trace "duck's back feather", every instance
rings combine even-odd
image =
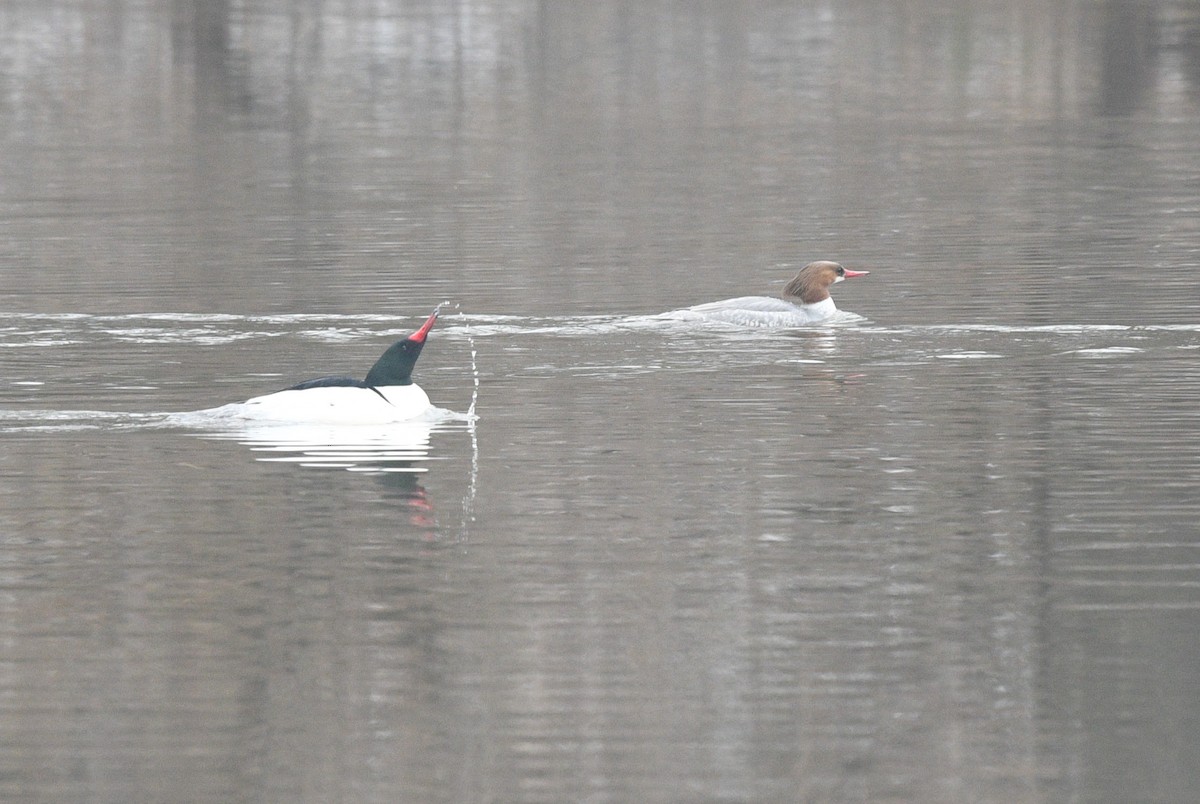
[[[749,327],[791,327],[808,325],[833,315],[838,312],[831,298],[811,305],[798,305],[779,298],[759,296],[747,296],[698,305],[684,309],[681,313],[693,315],[709,320]]]

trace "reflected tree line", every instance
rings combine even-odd
[[[381,61],[409,57],[414,42],[444,42],[448,45],[418,54],[424,69],[439,80],[466,75],[460,60],[477,58],[468,51],[482,38],[515,37],[533,85],[555,43],[541,38],[561,36],[564,26],[604,28],[605,21],[568,4],[531,3],[511,13],[468,1],[418,6],[311,0],[273,5],[223,0],[171,0],[171,42],[176,64],[190,64],[195,71],[200,103],[216,101],[235,113],[250,113],[255,100],[248,71],[258,70],[263,58],[279,61],[282,55],[256,52],[263,40],[245,32],[255,26],[279,26],[291,32],[280,40],[293,50],[281,59],[293,69],[292,80],[318,72],[308,62],[330,57],[321,32],[329,19],[372,40],[365,49]],[[1129,115],[1147,106],[1165,78],[1182,80],[1186,96],[1200,104],[1200,6],[1189,2],[1152,3],[1141,0],[1109,0],[1103,4],[1075,6],[1065,11],[1056,4],[1030,3],[1022,10],[1033,21],[1020,31],[1001,30],[970,2],[951,10],[957,20],[938,35],[964,40],[946,44],[954,53],[976,53],[983,38],[997,36],[1018,43],[1010,46],[1036,61],[1022,69],[1036,74],[1080,76],[1095,84],[1093,110],[1104,115]],[[716,46],[745,51],[742,44],[730,45],[730,32],[748,37],[741,8],[702,6],[668,12],[668,24],[655,27],[650,35],[663,40],[675,37],[678,29],[710,23],[719,33]],[[892,12],[905,20],[898,28],[911,31],[934,24],[946,13],[942,4],[906,4]],[[576,30],[573,37],[613,38],[623,48],[670,47],[668,43],[601,30]],[[928,50],[928,32],[902,38],[896,45],[900,50]],[[1056,62],[1098,52],[1099,63],[1063,65]],[[1069,38],[1096,36],[1098,48],[1081,48]],[[1047,36],[1052,40],[1034,47],[1020,39]],[[644,13],[631,7],[613,12],[619,17]],[[830,9],[835,21],[843,6]],[[628,28],[627,22],[613,23],[620,29]],[[522,18],[513,27],[510,17]],[[1052,19],[1065,13],[1069,20]]]
[[[172,69],[194,75],[197,106],[243,115],[279,108],[286,102],[303,104],[318,75],[329,81],[367,81],[404,63],[409,77],[427,84],[487,82],[500,75],[535,96],[566,69],[593,81],[646,64],[652,73],[663,58],[679,60],[682,75],[723,79],[756,52],[799,66],[817,38],[831,40],[839,76],[868,85],[890,77],[897,64],[925,63],[941,83],[979,82],[979,71],[1008,69],[984,62],[988,54],[1004,53],[1022,74],[1068,86],[1058,97],[1084,96],[1089,112],[1124,116],[1152,106],[1156,93],[1169,92],[1200,105],[1200,6],[1190,0],[1122,0],[1064,5],[1025,0],[1014,9],[981,2],[884,4],[846,3],[747,8],[742,4],[589,4],[535,2],[366,3],[353,0],[169,0],[144,10],[142,21],[122,3],[98,8],[51,3],[0,8],[0,29],[12,47],[1,67],[9,84],[9,103],[44,86],[54,70],[64,70],[91,41],[118,52],[161,49],[142,40],[161,20]],[[588,55],[614,52],[621,63],[587,61]],[[879,32],[867,43],[847,41],[865,29]],[[928,64],[930,50],[951,53],[944,63]],[[139,82],[149,86],[160,77],[142,75]]]

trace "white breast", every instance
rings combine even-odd
[[[300,390],[286,390],[250,399],[239,407],[238,416],[248,419],[287,422],[333,424],[381,424],[410,420],[429,411],[430,401],[425,392],[416,383],[404,386],[385,386],[375,389],[346,386],[317,387]]]

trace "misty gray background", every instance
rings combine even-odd
[[[27,801],[1189,801],[1197,788],[1200,441],[1200,9],[1191,2],[260,2],[50,2],[0,5],[0,798]],[[167,414],[221,405],[325,373],[359,373],[439,303],[449,301],[416,372],[436,405],[480,418],[439,424],[405,444],[403,461],[356,451],[350,471],[271,440],[184,426]],[[872,273],[834,288],[839,307],[865,317],[858,325],[777,332],[655,325],[636,318],[735,295],[776,293],[802,264],[821,257]]]

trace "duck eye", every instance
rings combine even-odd
[[[838,275],[840,276],[844,276],[845,272],[845,271],[844,267],[839,265],[836,270]]]

